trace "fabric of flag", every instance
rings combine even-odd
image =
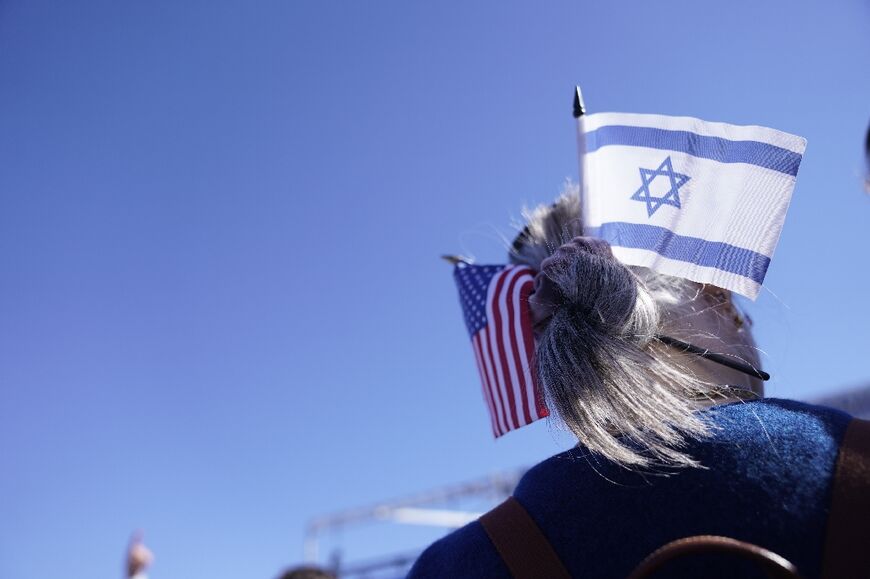
[[[484,398],[490,414],[493,433],[497,437],[548,415],[533,369],[534,339],[528,299],[534,288],[534,272],[529,267],[506,265],[458,265],[454,272],[465,320],[470,336],[483,387]]]
[[[781,231],[806,143],[806,139],[761,126],[737,126],[685,117],[614,113],[583,115],[578,120],[584,234],[608,240],[616,257],[626,264],[647,267],[659,272],[729,289],[753,299],[758,295]]]

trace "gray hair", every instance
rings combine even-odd
[[[544,293],[551,303],[545,304],[547,319],[536,323],[536,371],[549,407],[557,412],[569,430],[591,451],[624,467],[678,467],[701,466],[683,450],[688,439],[706,437],[712,428],[698,411],[697,400],[721,396],[719,386],[703,381],[654,337],[673,328],[688,312],[710,306],[710,297],[692,282],[625,265],[613,258],[606,243],[583,241],[580,214],[580,203],[577,187],[569,184],[555,204],[526,211],[527,225],[514,243],[510,258],[513,263],[527,265],[538,271],[537,290],[543,281],[549,286]]]

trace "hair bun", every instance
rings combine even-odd
[[[608,333],[615,333],[622,329],[632,313],[637,299],[637,281],[632,272],[614,258],[609,244],[604,240],[588,237],[576,237],[561,246],[550,256],[541,263],[541,270],[535,278],[535,291],[529,299],[536,331],[541,331],[551,317],[561,308],[567,308],[580,315],[584,320]]]

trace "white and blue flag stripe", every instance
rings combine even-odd
[[[580,117],[579,124],[584,233],[608,240],[617,258],[627,264],[648,267],[659,272],[729,289],[754,299],[759,292],[782,228],[806,143],[806,139],[761,126],[737,126],[685,117],[615,113],[600,113]]]

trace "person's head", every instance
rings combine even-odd
[[[697,411],[703,401],[716,401],[747,390],[762,394],[761,381],[699,358],[686,356],[655,339],[656,335],[666,335],[742,359],[757,369],[759,361],[748,323],[734,308],[729,292],[636,267],[627,267],[614,258],[606,242],[583,236],[577,187],[569,187],[556,203],[527,212],[527,226],[514,242],[510,257],[513,263],[527,265],[539,272],[530,302],[536,334],[536,371],[549,405],[587,448],[624,466],[640,467],[651,465],[692,466],[697,463],[681,449],[687,437],[706,436],[709,428]]]
[[[870,194],[870,126],[868,126],[867,132],[865,138],[864,150],[866,166],[865,167],[866,170],[864,183],[866,192]]]
[[[313,566],[301,566],[288,569],[281,574],[277,579],[336,579],[336,575],[321,568]]]

